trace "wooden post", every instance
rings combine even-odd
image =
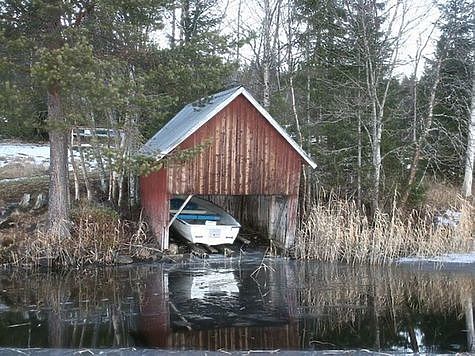
[[[297,214],[298,196],[270,196],[268,219],[268,228],[269,238],[276,240],[286,249],[291,247],[294,243],[297,224]]]

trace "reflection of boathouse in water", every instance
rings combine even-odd
[[[172,349],[235,350],[270,349],[299,349],[299,331],[298,322],[294,315],[296,308],[295,288],[283,288],[278,292],[274,289],[267,289],[251,279],[240,280],[234,269],[216,271],[204,270],[196,272],[191,271],[161,272],[154,275],[147,289],[138,323],[138,333],[144,346]],[[281,283],[286,280],[285,275],[277,277]],[[256,294],[261,295],[261,300],[254,299]],[[285,274],[286,270],[281,270],[279,274]]]

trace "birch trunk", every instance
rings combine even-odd
[[[422,150],[424,142],[426,139],[432,126],[433,118],[433,113],[435,105],[436,93],[438,85],[440,81],[440,71],[442,62],[442,58],[437,62],[436,72],[436,76],[433,84],[431,88],[429,102],[428,111],[423,124],[423,131],[419,136],[415,143],[415,147],[412,159],[411,167],[406,185],[406,189],[401,199],[401,205],[406,205],[411,190],[415,180],[418,167],[422,154]]]
[[[113,131],[113,138],[112,140],[109,134],[108,139],[108,147],[109,149],[113,148],[115,150],[119,150],[121,146],[121,137],[118,128],[118,124],[116,120],[112,111],[108,110],[107,113],[112,131]],[[113,160],[109,157],[108,163],[110,171],[109,178],[109,201],[113,202],[117,194],[117,187],[118,175],[115,169]]]
[[[79,132],[77,130],[76,132],[77,139],[78,145],[78,149],[80,156],[81,169],[83,177],[86,190],[87,198],[88,202],[92,200],[92,194],[87,170],[86,165],[83,148],[82,145]]]
[[[96,130],[96,123],[93,112],[91,114],[91,119],[93,128],[92,133],[92,144],[93,142],[92,148],[95,160],[96,160],[99,172],[100,186],[102,193],[106,193],[108,189],[106,175],[106,173],[102,156]]]
[[[271,12],[269,0],[264,0],[264,5],[263,42],[263,61],[262,65],[263,75],[263,106],[267,111],[270,106],[270,36],[271,16]]]
[[[382,122],[382,118],[374,111],[372,118],[372,154],[373,176],[373,186],[372,203],[373,213],[375,213],[379,208],[380,179],[381,171],[381,165],[382,161],[381,156],[381,144]]]
[[[373,49],[375,34],[375,25],[378,21],[378,9],[376,1],[371,1],[366,4],[360,4],[357,23],[361,26],[363,46],[363,56],[365,64],[367,93],[371,104],[371,128],[370,137],[372,153],[372,192],[371,197],[372,213],[375,214],[379,209],[382,158],[381,149],[381,142],[385,109],[392,77],[397,64],[399,51],[400,41],[406,24],[405,17],[408,9],[404,2],[397,2],[392,11],[392,14],[387,25],[389,27],[383,35],[388,39],[392,37],[392,28],[397,22],[399,27],[387,55],[391,60],[388,65],[381,60],[381,54]]]
[[[237,40],[236,51],[236,62],[239,69],[240,57],[240,49],[241,29],[241,10],[242,0],[239,0],[238,6],[237,19],[237,31],[236,36]]]
[[[473,76],[472,90],[471,107],[471,118],[469,123],[468,132],[468,137],[466,155],[465,166],[464,179],[462,189],[462,193],[464,197],[468,197],[472,196],[473,173],[475,156],[475,67],[474,65]]]
[[[357,158],[357,200],[358,208],[362,208],[362,181],[361,177],[362,171],[362,126],[361,111],[359,107],[358,108],[358,120],[357,133],[358,137]]]
[[[71,130],[71,138],[69,148],[70,157],[71,163],[74,182],[74,196],[76,201],[80,201],[80,187],[79,183],[78,170],[74,157],[73,144],[74,146],[74,132],[75,131]]]
[[[127,133],[125,133],[122,137],[120,144],[118,147],[119,151],[121,151],[122,152],[121,157],[120,168],[119,172],[115,173],[117,174],[117,188],[118,192],[117,205],[119,208],[122,204],[123,200],[123,190],[125,171],[124,163],[128,153],[127,144]]]
[[[176,5],[177,4],[173,3],[172,16],[172,29],[170,41],[170,46],[172,49],[175,48],[176,44],[175,42],[176,40]]]

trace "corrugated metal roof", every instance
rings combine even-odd
[[[162,157],[169,153],[174,149],[226,106],[239,95],[243,94],[251,103],[284,138],[302,157],[313,169],[317,166],[304,151],[270,115],[252,96],[244,87],[235,87],[196,101],[187,105],[176,115],[160,130],[141,148],[140,153],[154,155]]]

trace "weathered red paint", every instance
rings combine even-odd
[[[140,188],[141,204],[145,215],[155,236],[157,237],[159,246],[164,248],[168,248],[168,230],[166,227],[169,220],[169,202],[170,196],[167,190],[167,173],[165,169],[161,169],[161,170],[140,178]]]
[[[177,149],[192,148],[208,139],[212,142],[204,151],[183,165],[170,167],[168,177],[168,189],[171,194],[229,195],[255,195],[259,194],[270,195],[278,194],[285,195],[296,195],[298,191],[298,185],[302,161],[301,157],[244,96],[240,95],[232,102],[182,143]]]
[[[301,167],[303,162],[302,158],[295,150],[243,95],[240,95],[178,146],[177,150],[191,148],[210,140],[210,145],[186,163],[169,167],[141,179],[141,198],[143,207],[161,247],[168,248],[168,232],[166,228],[169,218],[168,204],[170,196],[192,194],[198,195],[259,196],[287,196],[285,205],[268,202],[264,204],[267,210],[263,212],[267,220],[265,224],[267,232],[274,231],[275,235],[286,245],[293,241]],[[272,230],[269,226],[271,216],[276,207],[284,209],[286,218],[283,229]],[[262,225],[262,219],[258,219]]]

